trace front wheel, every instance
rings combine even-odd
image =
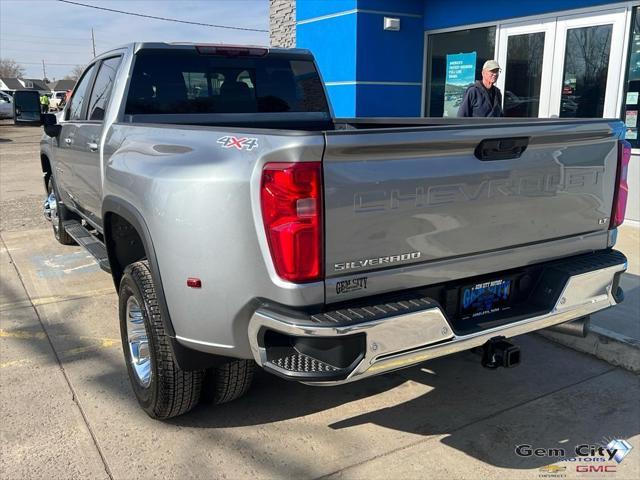
[[[140,261],[129,265],[125,270],[119,287],[119,312],[122,343],[129,376],[135,394],[140,405],[150,417],[157,419],[166,419],[186,413],[199,403],[204,374],[204,370],[186,371],[181,369],[174,358],[168,334],[165,330],[148,262]]]
[[[60,243],[64,245],[74,245],[75,243],[74,239],[67,233],[64,227],[63,222],[68,219],[69,214],[64,205],[59,202],[57,192],[53,175],[51,175],[47,183],[47,197],[45,200],[43,208],[45,218],[51,222],[55,238]]]

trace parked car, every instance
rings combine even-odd
[[[46,196],[44,211],[60,244],[82,244],[112,276],[118,295],[121,336],[129,378],[140,406],[153,418],[168,418],[185,413],[197,404],[205,388],[216,403],[231,401],[248,391],[255,366],[285,379],[316,385],[337,385],[408,367],[433,358],[480,347],[479,363],[491,369],[518,365],[521,351],[508,338],[572,321],[583,332],[589,315],[623,301],[620,279],[627,266],[625,255],[613,249],[625,212],[630,145],[623,140],[624,124],[616,119],[334,118],[312,55],[307,50],[141,43],[110,51],[90,62],[62,115],[45,114],[41,156]],[[217,82],[195,95],[189,78]]]
[[[50,98],[49,111],[56,111],[60,110],[67,91],[52,91]]]
[[[0,118],[13,118],[13,98],[9,95],[3,92],[0,92]]]

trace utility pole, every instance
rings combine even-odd
[[[45,62],[43,58],[42,62],[43,72],[43,80],[47,79],[46,72]]]
[[[94,58],[96,55],[95,42],[94,31],[92,27],[91,31],[92,39],[93,54]]]

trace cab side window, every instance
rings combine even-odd
[[[106,110],[116,75],[117,70],[121,61],[121,57],[114,57],[105,60],[102,62],[94,84],[89,103],[89,120],[94,120],[102,121]]]
[[[90,83],[92,78],[95,65],[91,65],[86,71],[74,90],[67,113],[66,119],[72,121],[83,120],[82,114],[84,101]]]

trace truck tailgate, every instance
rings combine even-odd
[[[574,121],[524,122],[518,125],[475,125],[327,132],[323,171],[325,188],[326,274],[328,280],[373,271],[392,270],[416,264],[425,265],[447,259],[469,259],[492,252],[574,238],[573,252],[581,251],[580,243],[589,233],[600,232],[606,236],[613,199],[618,149],[617,123],[604,120]],[[524,138],[528,146],[518,158],[480,160],[474,153],[482,140]],[[465,272],[464,263],[459,263],[450,278],[483,273],[471,270]],[[511,268],[520,266],[516,258],[509,260]],[[547,260],[529,258],[525,263]],[[393,289],[388,281],[384,290]],[[510,146],[507,140],[499,147]]]

